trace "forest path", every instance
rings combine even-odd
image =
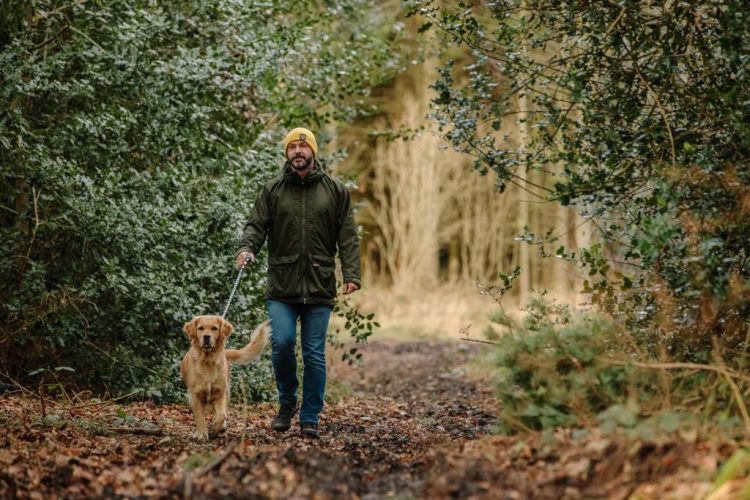
[[[231,407],[228,431],[204,445],[192,440],[193,417],[186,405],[155,405],[150,403],[72,408],[48,403],[46,419],[42,423],[40,401],[18,396],[1,397],[0,424],[12,431],[0,438],[0,496],[110,496],[279,497],[343,497],[423,496],[431,451],[437,448],[451,448],[488,432],[496,419],[498,407],[490,389],[467,379],[466,365],[475,346],[452,343],[402,343],[378,341],[364,347],[365,366],[354,368],[338,364],[331,380],[347,394],[325,408],[321,421],[321,440],[300,438],[296,422],[288,433],[275,433],[268,427],[277,407],[273,404],[235,404]],[[161,430],[160,436],[107,432],[113,426]],[[206,472],[200,469],[227,450],[232,450],[213,470]]]
[[[0,396],[0,427],[7,431],[0,435],[0,498],[45,498],[138,497],[177,498],[571,498],[588,497],[605,498],[701,498],[710,489],[710,478],[732,450],[702,439],[626,440],[589,431],[577,436],[571,431],[510,437],[489,435],[500,409],[492,389],[468,376],[470,358],[483,347],[452,342],[410,342],[376,341],[363,348],[365,363],[361,369],[335,364],[330,381],[343,396],[326,406],[321,421],[321,440],[300,438],[296,424],[287,434],[270,431],[270,421],[276,410],[275,404],[233,404],[227,432],[207,443],[196,443],[192,437],[195,422],[187,405],[155,405],[151,403],[74,407],[47,402],[42,422],[40,400],[16,395]],[[109,432],[112,427],[159,430],[159,435],[140,435],[125,431]]]

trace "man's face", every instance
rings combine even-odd
[[[298,170],[304,170],[311,164],[313,157],[313,153],[311,147],[306,142],[297,140],[289,143],[286,151],[287,157],[290,160],[292,167]]]

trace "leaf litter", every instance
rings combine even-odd
[[[391,496],[425,498],[571,498],[588,497],[705,498],[720,464],[737,449],[734,445],[699,439],[664,438],[653,441],[635,441],[591,430],[580,437],[571,431],[513,436],[492,435],[500,408],[490,385],[467,375],[467,363],[479,348],[456,343],[417,342],[401,343],[380,341],[364,347],[364,367],[337,367],[336,379],[351,386],[351,393],[326,407],[321,419],[321,440],[312,441],[301,438],[294,426],[287,434],[270,431],[275,404],[233,404],[227,432],[204,444],[193,440],[193,417],[187,405],[157,405],[151,402],[110,405],[51,406],[42,417],[40,400],[12,393],[0,397],[0,425],[6,430],[0,438],[0,497],[57,498],[125,497],[190,498],[248,497],[379,498]]]

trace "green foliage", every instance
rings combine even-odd
[[[565,307],[551,303],[543,296],[531,298],[522,323],[518,324],[504,314],[493,315],[491,319],[503,328],[491,328],[491,337],[498,346],[495,359],[497,385],[502,404],[500,431],[505,432],[551,429],[558,427],[599,428],[605,432],[620,432],[634,439],[652,440],[666,433],[693,432],[702,425],[735,436],[746,435],[749,422],[743,422],[744,400],[750,389],[743,365],[643,362],[642,344],[613,319],[600,314],[589,314],[573,319]]]
[[[750,449],[746,448],[742,448],[734,452],[730,458],[724,463],[719,471],[717,476],[712,485],[710,495],[715,492],[729,481],[735,481],[741,478],[745,478],[743,486],[737,493],[737,498],[746,498],[750,497]]]
[[[340,297],[336,302],[334,306],[333,312],[345,320],[344,329],[349,332],[350,338],[356,345],[348,345],[340,336],[340,331],[338,328],[333,334],[329,334],[328,339],[329,344],[335,348],[344,350],[341,356],[342,361],[346,361],[350,365],[356,363],[361,362],[362,356],[358,349],[357,345],[365,345],[374,332],[380,325],[375,319],[375,313],[363,314],[354,306],[350,302],[348,297]]]
[[[191,471],[197,469],[206,465],[216,458],[215,454],[211,453],[193,453],[186,459],[183,465],[183,470],[187,471]]]
[[[725,346],[740,348],[750,319],[750,155],[750,70],[750,11],[742,0],[659,3],[631,0],[611,4],[606,2],[537,0],[448,3],[430,0],[409,0],[406,11],[443,30],[446,44],[468,48],[475,60],[462,68],[448,61],[434,84],[433,119],[456,149],[476,157],[475,167],[483,172],[494,170],[501,184],[524,182],[523,170],[557,179],[550,191],[539,185],[523,185],[539,197],[577,207],[606,240],[606,247],[588,249],[567,257],[591,270],[586,290],[607,310],[618,315],[643,338],[651,354],[665,348],[684,360],[709,360],[714,336]],[[518,145],[497,132],[518,121],[519,97],[529,103],[525,118],[533,130],[530,144]],[[465,74],[467,85],[458,86],[457,72]],[[571,253],[562,247],[556,254],[562,258]]]
[[[323,3],[302,0],[291,11],[286,1],[250,2],[235,0],[187,1],[166,5],[132,0],[113,3],[6,1],[0,21],[0,177],[0,346],[0,367],[21,381],[33,369],[64,365],[75,368],[76,382],[116,392],[141,388],[153,397],[171,398],[179,392],[178,363],[188,344],[180,328],[194,314],[217,313],[228,295],[235,271],[233,264],[236,241],[256,193],[282,162],[278,144],[285,128],[301,124],[320,127],[332,120],[348,120],[370,111],[365,100],[371,88],[393,74],[399,63],[390,47],[396,38],[387,14],[361,0],[335,0]],[[238,327],[230,342],[239,342],[261,319],[264,263],[249,270],[228,317]],[[235,383],[244,384],[252,397],[262,397],[271,375],[268,367],[242,367]]]
[[[595,422],[598,414],[621,402],[628,393],[645,397],[653,392],[653,377],[638,378],[637,373],[633,368],[601,362],[603,357],[622,348],[616,342],[615,325],[600,318],[591,318],[557,327],[549,320],[541,320],[548,315],[537,309],[535,319],[526,322],[531,329],[516,330],[515,335],[502,337],[499,346],[497,361],[499,368],[499,391],[503,404],[502,420],[505,430],[522,428],[541,429]]]

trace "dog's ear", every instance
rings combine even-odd
[[[233,326],[231,323],[224,319],[221,320],[220,333],[222,338],[225,339],[231,334],[233,330]]]
[[[184,324],[183,329],[184,333],[192,340],[197,339],[196,321],[196,317]]]

